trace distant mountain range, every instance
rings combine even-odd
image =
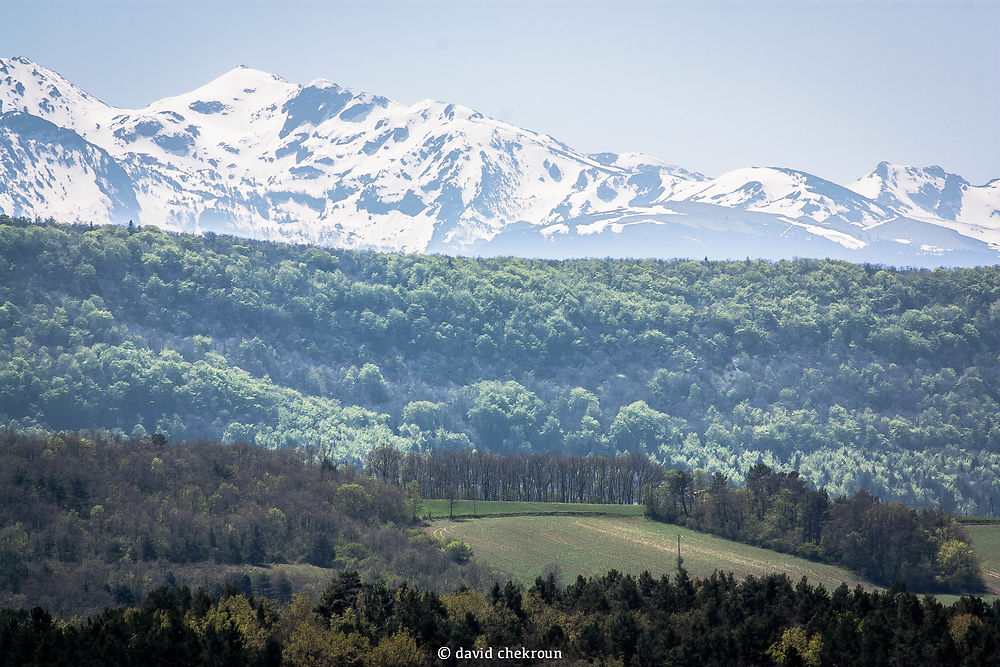
[[[924,168],[880,163],[871,173],[845,187],[794,169],[750,167],[711,178],[642,154],[582,154],[551,137],[495,120],[462,106],[429,100],[407,105],[319,80],[303,86],[242,66],[197,89],[132,111],[108,106],[54,72],[23,58],[0,59],[0,213],[75,221],[153,224],[168,230],[227,233],[256,238],[397,251],[544,257],[612,256],[744,258],[831,257],[914,266],[994,264],[1000,262],[1000,178],[978,187],[936,166]]]

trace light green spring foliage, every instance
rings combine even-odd
[[[170,439],[220,438],[273,448],[298,447],[338,460],[359,461],[370,448],[487,447],[503,451],[560,450],[579,454],[645,450],[666,464],[722,473],[736,482],[758,461],[780,470],[793,468],[835,494],[866,488],[882,498],[982,514],[1000,480],[1000,268],[907,271],[821,260],[782,262],[545,261],[456,258],[326,250],[224,237],[167,234],[153,227],[135,230],[34,224],[0,216],[0,417],[26,427],[120,429],[123,434],[162,433]]]
[[[823,644],[822,637],[819,633],[809,636],[801,626],[795,626],[785,630],[782,635],[781,640],[770,647],[766,653],[779,665],[794,664],[803,664],[809,667],[818,667],[822,662],[822,652]],[[797,656],[800,662],[795,662],[793,656]]]

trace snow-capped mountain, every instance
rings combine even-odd
[[[55,73],[24,58],[0,59],[0,212],[95,222],[135,220],[173,230],[223,232],[260,238],[396,250],[544,256],[605,255],[742,257],[747,256],[837,256],[909,264],[997,262],[1000,180],[978,188],[939,170],[884,167],[847,188],[799,171],[769,168],[740,169],[713,179],[641,154],[582,154],[551,137],[495,120],[462,106],[427,100],[408,105],[318,80],[302,87],[262,71],[239,67],[193,91],[134,110],[109,107]]]
[[[1000,179],[995,179],[982,186],[973,186],[960,176],[946,172],[939,165],[925,168],[897,165],[881,162],[874,171],[848,186],[851,190],[904,216],[937,224],[958,231],[964,235],[984,241],[995,247],[1000,247]]]

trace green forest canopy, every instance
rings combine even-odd
[[[920,598],[902,588],[870,592],[843,585],[831,591],[777,574],[740,580],[718,573],[708,578],[632,576],[615,571],[562,586],[555,576],[539,577],[527,592],[510,582],[495,585],[487,594],[467,589],[443,595],[415,587],[366,583],[354,572],[343,572],[333,579],[316,602],[298,594],[286,605],[233,593],[214,599],[201,590],[163,587],[152,591],[141,606],[108,610],[84,620],[59,623],[43,609],[0,611],[0,650],[14,664],[88,664],[98,655],[104,664],[137,664],[154,656],[164,664],[328,665],[361,667],[434,665],[464,649],[492,650],[494,660],[479,660],[474,664],[493,664],[503,648],[532,652],[523,663],[568,662],[573,664],[688,665],[995,665],[1000,631],[1000,606],[967,596],[947,607],[931,596]]]
[[[755,463],[798,472],[836,495],[867,487],[874,495],[924,508],[940,504],[961,512],[985,514],[998,489],[1000,465],[1000,267],[953,270],[904,270],[836,261],[736,262],[481,259],[332,250],[217,236],[174,235],[157,230],[39,224],[0,216],[0,416],[23,427],[120,429],[127,434],[162,433],[172,440],[215,437],[273,448],[299,447],[339,460],[358,460],[378,444],[410,449],[482,447],[497,451],[561,451],[574,454],[644,451],[666,465],[717,472],[739,483]]]

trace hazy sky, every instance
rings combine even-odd
[[[937,164],[978,184],[1000,177],[1000,2],[694,2],[417,2],[123,2],[0,2],[0,56],[23,55],[57,71],[109,104],[138,108],[156,99],[190,90],[243,63],[303,84],[319,77],[409,103],[428,97],[464,104],[491,116],[547,133],[586,153],[640,151],[712,176],[749,165],[789,166],[846,184],[871,170],[880,161],[922,165]]]

